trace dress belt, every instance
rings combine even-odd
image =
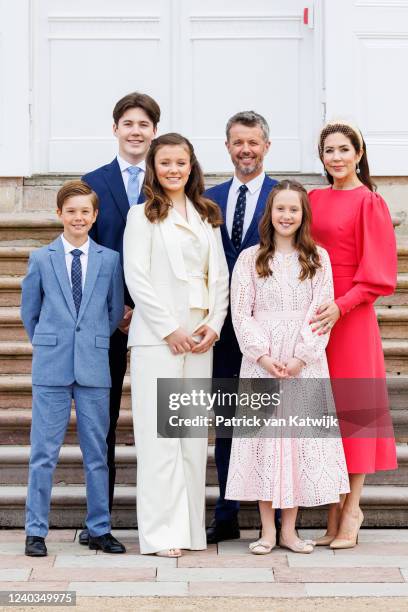
[[[190,278],[194,278],[207,280],[208,276],[208,274],[207,273],[193,272],[187,272],[188,277]]]
[[[256,321],[273,321],[277,320],[292,321],[290,320],[302,321],[304,320],[308,311],[306,310],[294,310],[292,311],[288,310],[283,311],[255,311],[253,315]]]

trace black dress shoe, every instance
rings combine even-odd
[[[212,544],[227,540],[236,539],[240,539],[240,532],[239,525],[237,519],[234,519],[230,521],[220,521],[216,522],[214,519],[206,531],[207,539],[207,544]]]
[[[79,544],[88,546],[89,544],[89,533],[87,527],[80,532],[78,539],[79,543]]]
[[[35,557],[40,557],[47,556],[47,549],[45,543],[44,537],[34,536],[27,536],[25,543],[25,555]]]
[[[94,550],[101,550],[106,553],[116,554],[125,553],[126,549],[124,545],[120,543],[117,539],[112,536],[110,532],[103,535],[95,537],[89,535],[89,549]]]

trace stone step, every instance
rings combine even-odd
[[[408,273],[408,239],[399,240],[398,247],[398,273]]]
[[[0,409],[0,449],[2,445],[19,445],[21,446],[30,444],[31,408],[9,408],[7,409]],[[116,430],[116,441],[118,445],[133,445],[134,443],[132,414],[131,410],[127,409],[122,406]],[[69,424],[64,441],[64,445],[78,445],[78,440],[76,430],[76,414],[74,409],[72,409]],[[408,415],[405,423],[403,419],[403,428],[408,432]]]
[[[363,490],[361,505],[365,518],[363,527],[406,527],[408,507],[408,487],[393,485],[367,485]],[[86,499],[84,486],[57,486],[53,488],[50,518],[50,528],[81,528],[86,512]],[[2,527],[19,528],[24,527],[24,515],[27,490],[25,486],[0,486],[0,523]],[[113,528],[136,528],[136,487],[128,486],[116,486],[112,518]],[[319,507],[300,510],[298,522],[299,527],[323,527],[326,523],[326,507]],[[242,502],[239,517],[241,528],[257,528],[259,524],[259,514],[256,502]],[[206,486],[207,525],[211,521],[218,492],[218,486]]]
[[[29,341],[0,341],[0,374],[21,375],[29,374],[31,370],[32,347]],[[385,359],[386,371],[389,374],[395,374],[397,375],[408,374],[408,339],[385,338],[383,341],[383,347]]]
[[[398,305],[400,306],[377,307],[376,312],[382,338],[390,339],[395,338],[408,339],[408,306]]]
[[[397,287],[395,293],[392,295],[379,298],[376,303],[376,307],[403,306],[408,306],[408,272],[403,272],[398,274],[397,281]]]
[[[32,347],[30,342],[16,341],[5,341],[0,343],[0,374],[7,374],[16,375],[23,374],[29,374],[31,370]]]
[[[32,398],[31,395],[32,388],[31,383],[31,376],[27,375],[0,375],[0,415],[4,412],[17,410],[19,416],[24,412],[30,414]],[[408,407],[408,375],[389,375],[387,378],[387,385],[390,401],[390,407],[395,413],[405,411]],[[130,393],[130,376],[126,375],[124,381],[121,410],[131,410]]]
[[[27,483],[30,446],[0,446],[0,464],[2,468],[0,472],[0,486],[7,485],[19,485]],[[55,486],[60,486],[84,484],[84,478],[82,456],[79,446],[64,446],[61,451],[53,482]],[[398,470],[382,471],[367,476],[366,484],[408,486],[408,444],[397,444]],[[116,448],[116,466],[117,482],[121,485],[136,486],[136,452],[134,446],[118,446]],[[210,486],[218,484],[214,455],[214,444],[209,444],[208,453],[206,484]]]
[[[0,310],[0,342],[9,341],[23,341],[27,342],[29,341],[21,320],[19,307],[9,307],[3,306]]]
[[[27,375],[0,375],[0,410],[5,409],[31,409],[31,404],[32,400],[31,393],[32,389],[31,376]],[[131,405],[130,400],[130,378],[126,375],[124,383],[124,390],[122,398],[122,408],[130,409]]]
[[[61,232],[62,226],[56,214],[38,213],[0,213],[0,242],[3,247],[26,246],[37,247],[49,243]]]
[[[379,323],[381,334],[383,338],[408,338],[408,306],[402,305],[394,306],[382,306],[376,307],[377,317]],[[15,306],[4,306],[0,308],[0,342],[7,341],[29,341],[22,324],[19,307]]]
[[[385,360],[386,372],[391,374],[404,375],[408,374],[408,339],[397,339],[387,338],[382,341]]]
[[[31,252],[35,250],[36,247],[32,246],[0,246],[0,275],[25,275],[27,266],[27,262]]]
[[[0,213],[0,242],[3,247],[33,247],[48,243],[56,237],[61,231],[62,225],[55,213],[46,211],[38,211],[34,212],[24,212]],[[404,245],[404,249],[403,258],[406,259],[406,269],[400,271],[408,271],[408,245]],[[397,216],[393,216],[392,219],[394,227],[398,227],[401,223],[401,219]],[[401,240],[406,240],[402,236]]]
[[[0,409],[0,449],[2,445],[30,445],[31,408],[9,408],[7,409]],[[397,441],[401,443],[408,443],[408,405],[407,396],[404,397],[390,394],[390,409],[394,430],[394,434]],[[116,431],[116,437],[117,445],[134,445],[132,411],[127,409],[122,405]],[[78,444],[76,429],[76,414],[73,407],[64,442],[65,446],[74,445]],[[212,441],[214,437],[214,431],[210,429],[209,436]]]
[[[7,307],[20,306],[21,302],[21,284],[23,277],[4,276],[0,276],[0,307]]]

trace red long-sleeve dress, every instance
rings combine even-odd
[[[388,207],[380,195],[372,192],[365,185],[351,190],[319,189],[309,192],[313,215],[312,234],[317,243],[328,251],[333,271],[335,300],[342,315],[332,330],[327,349],[327,356],[331,379],[359,379],[348,386],[355,384],[364,397],[366,412],[360,411],[358,418],[363,431],[372,432],[363,437],[343,437],[343,444],[349,473],[371,473],[381,470],[388,470],[397,468],[395,440],[392,433],[392,427],[386,427],[390,419],[386,392],[376,420],[369,408],[369,396],[362,391],[371,379],[371,389],[380,383],[385,387],[385,365],[379,329],[373,303],[379,296],[393,294],[396,285],[397,259],[395,235]],[[341,392],[340,426],[347,421],[347,404]],[[373,420],[378,432],[373,434]],[[361,423],[361,418],[367,418],[368,423]]]

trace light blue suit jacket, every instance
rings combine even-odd
[[[123,279],[119,254],[90,240],[86,276],[80,309],[77,316],[66,266],[64,248],[60,237],[49,245],[36,250],[30,257],[27,274],[22,283],[21,317],[33,346],[32,383],[37,385],[56,386],[66,386],[75,382],[87,387],[111,387],[108,352],[111,334],[115,331],[123,315],[124,306],[123,295]]]

